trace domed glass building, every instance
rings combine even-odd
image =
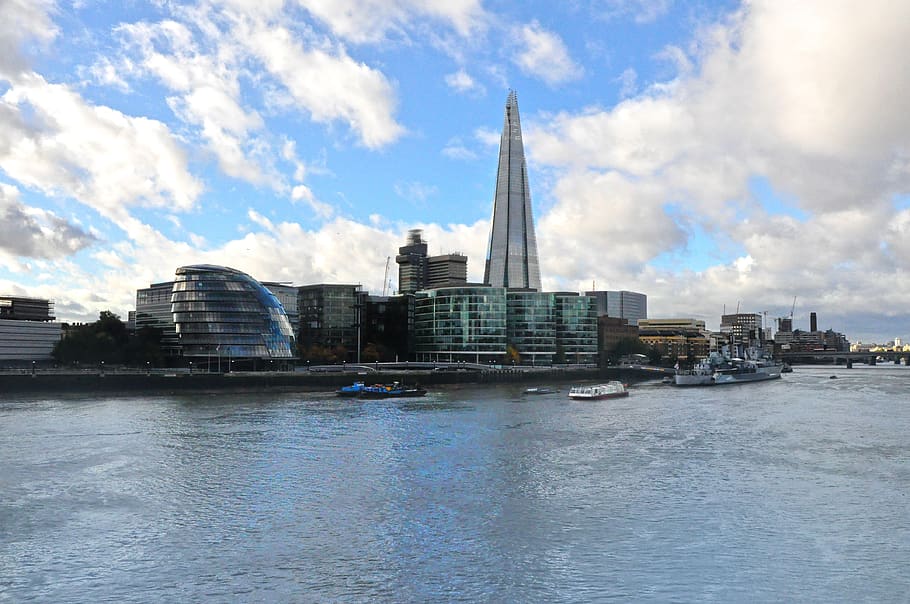
[[[236,360],[245,359],[295,359],[295,346],[292,328],[284,309],[276,296],[260,283],[245,273],[231,268],[211,265],[195,265],[178,268],[172,290],[171,309],[184,357],[216,357]]]

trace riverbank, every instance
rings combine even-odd
[[[17,393],[53,394],[64,393],[135,393],[168,394],[186,392],[297,392],[330,391],[359,380],[374,383],[400,382],[427,386],[457,384],[511,383],[561,383],[583,381],[616,379],[631,383],[662,378],[661,373],[645,368],[602,368],[504,369],[484,371],[437,371],[429,370],[320,373],[304,371],[300,372],[200,373],[110,372],[28,372],[0,374],[0,394]]]

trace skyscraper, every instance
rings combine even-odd
[[[496,287],[521,288],[539,291],[541,287],[539,265],[525,158],[524,154],[516,92],[510,91],[506,101],[504,125],[501,138],[490,240],[485,266],[484,283]]]

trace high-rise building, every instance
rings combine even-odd
[[[399,248],[399,252],[396,258],[396,262],[399,266],[399,293],[413,293],[426,287],[427,263],[427,242],[421,239],[421,229],[411,229],[408,234],[407,244]]]
[[[525,158],[524,154],[516,92],[510,91],[506,102],[504,124],[501,139],[495,191],[492,224],[484,275],[484,283],[496,287],[529,289],[536,291],[541,290],[541,280]]]
[[[467,257],[459,253],[453,253],[427,257],[427,273],[426,288],[434,288],[450,286],[458,284],[465,284],[467,280]]]
[[[647,319],[647,298],[645,294],[623,290],[617,291],[609,291],[600,290],[596,291],[589,291],[584,294],[595,298],[598,317],[608,317],[626,319],[629,325],[637,326],[640,320]]]
[[[408,234],[408,241],[406,245],[399,248],[399,253],[396,257],[396,262],[399,266],[399,285],[398,292],[402,294],[410,294],[420,290],[434,288],[466,284],[467,276],[467,256],[456,252],[434,256],[427,256],[428,244],[421,237],[422,231],[418,229],[411,229]]]
[[[755,313],[738,313],[734,314],[725,314],[721,316],[720,331],[730,337],[732,337],[737,344],[749,345],[761,343],[764,338],[762,315]]]

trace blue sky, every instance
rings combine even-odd
[[[380,292],[385,265],[412,228],[422,228],[432,252],[461,251],[469,256],[469,278],[481,280],[491,212],[498,140],[508,89],[518,91],[545,289],[626,289],[648,293],[650,316],[696,316],[716,328],[723,306],[785,317],[797,295],[796,325],[808,329],[808,312],[817,311],[821,327],[845,332],[852,340],[910,339],[908,261],[910,257],[910,118],[906,112],[910,80],[902,61],[910,49],[910,6],[826,1],[745,3],[629,0],[577,0],[562,3],[459,0],[241,0],[184,2],[9,0],[0,2],[0,291],[53,298],[62,320],[91,320],[107,308],[125,317],[140,286],[171,279],[178,265],[206,262],[229,265],[263,280],[358,283]]]

